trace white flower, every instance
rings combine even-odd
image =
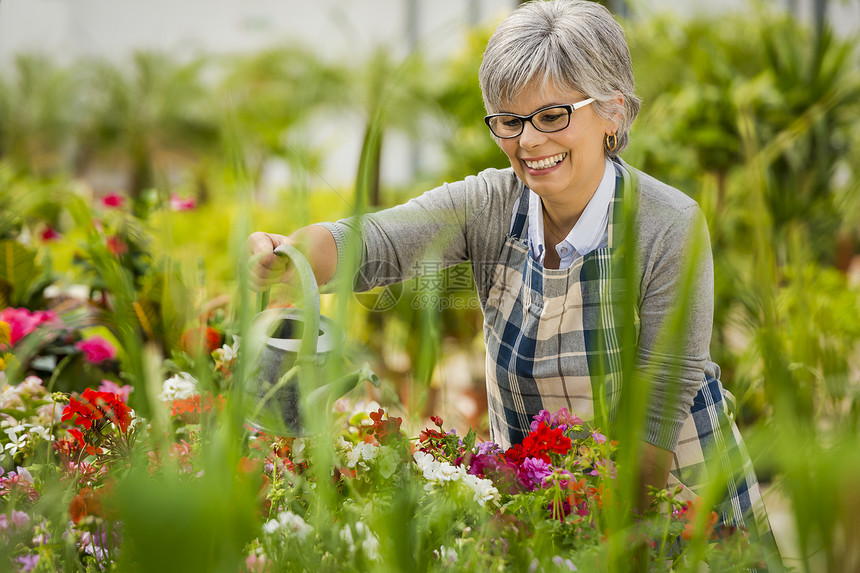
[[[53,402],[50,397],[47,397],[48,403],[38,407],[36,410],[36,414],[33,420],[41,426],[51,426],[53,422],[55,425],[60,419],[63,409],[63,405]]]
[[[170,402],[177,400],[186,399],[198,393],[197,387],[198,381],[187,372],[181,372],[164,381],[162,392],[158,397],[160,401]]]
[[[368,530],[367,534],[362,542],[362,550],[367,558],[374,561],[379,559],[379,549],[380,543],[378,538]]]
[[[226,365],[230,364],[237,358],[239,349],[239,341],[237,338],[232,345],[225,344],[220,348],[213,351],[212,355],[216,361]]]
[[[27,429],[20,425],[5,430],[6,435],[7,434],[10,441],[5,445],[4,449],[13,457],[22,449],[26,446],[28,434],[25,434],[19,437],[18,433]]]
[[[51,433],[49,428],[43,426],[37,425],[33,425],[29,430],[29,434],[37,436],[41,438],[46,441],[52,441],[53,437]]]
[[[446,564],[453,564],[457,560],[458,554],[454,548],[449,548],[443,545],[438,550],[434,552],[441,561]]]
[[[11,386],[7,384],[4,384],[0,393],[0,409],[14,409],[23,407],[23,402],[21,399],[20,395],[15,386]]]
[[[497,501],[501,496],[490,480],[466,473],[463,478],[463,483],[469,487],[474,491],[474,500],[483,506],[490,501]]]
[[[412,455],[424,477],[429,483],[425,485],[425,491],[432,491],[434,483],[460,482],[471,489],[474,493],[474,500],[482,506],[489,501],[497,501],[500,497],[499,493],[490,480],[484,479],[467,473],[464,468],[455,466],[443,461],[438,461],[430,454],[418,451]]]
[[[379,448],[371,444],[364,443],[360,443],[347,452],[347,466],[350,468],[355,468],[357,464],[363,469],[368,469],[368,466],[361,461],[371,461],[376,457]]]
[[[18,393],[23,394],[25,393],[31,396],[39,396],[45,394],[46,390],[40,378],[36,376],[29,376],[17,386]]]
[[[346,543],[349,548],[350,552],[354,552],[355,550],[354,542],[352,532],[348,525],[341,529],[340,534],[341,539]]]
[[[283,531],[287,537],[293,536],[303,540],[307,535],[313,531],[313,527],[306,523],[302,517],[289,511],[280,512],[277,519],[273,519],[264,524],[263,529],[267,534],[273,534],[278,531]]]
[[[361,547],[365,557],[371,560],[379,560],[379,540],[373,532],[361,521],[357,521],[354,526],[356,535],[361,539]],[[347,545],[350,552],[355,552],[355,543],[351,528],[347,524],[340,532],[340,537]]]
[[[301,463],[307,460],[304,455],[306,448],[306,441],[301,438],[297,438],[293,441],[291,452],[292,456],[292,461],[295,463]]]

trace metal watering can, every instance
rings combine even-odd
[[[379,379],[367,366],[325,384],[319,384],[324,379],[333,351],[343,346],[345,336],[333,321],[320,314],[320,302],[318,286],[309,263],[295,247],[284,243],[275,249],[276,254],[290,258],[300,279],[303,298],[303,309],[283,308],[267,310],[269,290],[258,296],[258,312],[251,329],[263,333],[262,347],[253,372],[248,378],[244,388],[246,401],[251,405],[245,421],[259,430],[276,435],[300,437],[310,434],[303,424],[302,411],[320,411],[351,390],[362,380],[367,380],[379,388]]]

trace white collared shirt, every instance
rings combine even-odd
[[[559,269],[566,269],[577,259],[608,244],[608,231],[609,207],[615,191],[615,171],[611,161],[606,159],[603,177],[597,189],[576,223],[564,240],[555,246],[560,259]],[[528,241],[532,258],[542,264],[544,263],[546,246],[544,240],[543,209],[541,199],[535,192],[530,190],[529,195],[529,210]]]

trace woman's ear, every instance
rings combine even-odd
[[[620,92],[616,92],[616,96],[611,100],[613,107],[617,110],[607,122],[606,131],[606,135],[610,135],[617,132],[622,122],[624,105],[624,95]]]

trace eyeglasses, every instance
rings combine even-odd
[[[568,127],[571,115],[574,111],[595,101],[593,97],[573,104],[556,105],[540,109],[528,116],[524,116],[513,114],[490,114],[483,119],[491,131],[498,138],[507,139],[519,136],[523,131],[525,123],[530,122],[539,132],[550,133],[560,131]]]

